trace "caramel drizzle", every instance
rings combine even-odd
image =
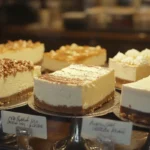
[[[76,45],[76,47],[72,48],[71,45],[66,45],[61,47],[55,51],[53,51],[53,50],[48,53],[45,54],[50,57],[61,61],[74,62],[81,63],[79,62],[89,57],[98,55],[102,53],[106,54],[106,50],[104,48],[98,47],[99,48],[93,47],[92,48],[89,46],[82,46]]]

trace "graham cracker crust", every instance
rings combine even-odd
[[[71,106],[73,107],[68,107],[64,105],[65,106],[57,106],[49,105],[42,101],[40,101],[34,94],[34,102],[37,107],[47,112],[51,112],[60,113],[74,115],[83,115],[94,112],[96,110],[100,108],[106,103],[114,99],[114,90],[112,93],[107,96],[101,101],[94,105],[86,109],[84,109],[81,107],[75,106],[77,107]]]
[[[135,123],[137,123],[143,125],[150,126],[150,113],[146,113],[136,110],[122,106],[120,106],[120,116],[123,118],[133,121]]]
[[[33,93],[33,87],[31,88],[29,88],[20,92],[15,94],[8,97],[2,98],[0,98],[0,106],[11,105],[17,104],[18,103],[27,101],[29,98]]]
[[[134,81],[124,80],[116,77],[116,88],[122,89],[122,85],[125,84],[133,82]]]

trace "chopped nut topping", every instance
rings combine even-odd
[[[21,72],[31,70],[34,68],[34,64],[33,66],[32,62],[24,60],[17,60],[19,61],[15,60],[8,59],[4,58],[6,59],[1,59],[0,62],[0,77],[2,76],[7,77],[9,75],[13,75],[15,76],[17,72]]]
[[[8,42],[4,44],[0,44],[0,53],[2,53],[9,50],[10,51],[14,51],[21,50],[25,48],[33,48],[40,45],[42,43],[38,42],[35,42],[35,43],[30,40],[27,41],[23,40],[18,40],[16,41],[8,41]]]

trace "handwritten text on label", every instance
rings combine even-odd
[[[130,144],[132,129],[132,123],[123,122],[119,121],[115,121],[106,119],[94,118],[85,118],[83,119],[82,128],[82,133],[81,133],[83,137],[88,138],[96,138],[102,136],[106,138],[107,138],[111,139],[114,143],[121,144],[129,145]]]
[[[32,136],[42,138],[47,138],[47,125],[46,118],[44,117],[31,115],[20,113],[16,113],[7,111],[3,111],[1,112],[2,114],[2,122],[3,132],[8,133],[15,134],[16,132],[16,127],[20,127],[31,128],[32,130]]]

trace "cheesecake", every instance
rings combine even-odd
[[[147,77],[142,79],[138,81],[132,83],[124,84],[122,88],[121,98],[120,107],[120,116],[126,119],[128,119],[136,123],[143,124],[141,125],[146,125],[150,126],[150,76]]]
[[[37,78],[40,74],[40,67],[36,66],[35,68],[32,62],[24,60],[14,60],[8,59],[4,58],[6,59],[0,59],[0,106],[2,106],[6,104],[11,104],[18,103],[23,101],[27,101],[30,96],[33,95],[33,80],[34,74]]]
[[[41,76],[34,79],[34,89],[35,105],[40,108],[44,110],[54,112],[67,114],[78,115],[86,114],[90,112],[92,112],[96,109],[103,106],[103,104],[111,100],[113,100],[114,95],[115,83],[114,71],[111,69],[98,66],[86,66],[82,64],[73,64],[69,66],[60,70],[48,74],[44,74]]]
[[[32,61],[33,63],[33,64],[37,65],[41,64],[43,58],[45,47],[44,49],[44,44],[39,42],[33,42],[30,40],[27,41],[23,40],[17,40],[15,41],[8,41],[8,42],[4,44],[0,44],[0,59],[6,58],[18,60],[23,60]]]
[[[44,57],[42,65],[42,70],[46,70],[50,72],[53,72],[59,70],[68,66],[72,64],[76,64],[93,65],[100,66],[105,64],[106,60],[106,50],[103,48],[102,48],[99,46],[94,47],[90,46],[84,46],[78,45],[74,43],[70,45],[68,45],[62,46],[58,49],[54,51],[55,50],[51,50],[51,51],[44,54]]]
[[[134,49],[128,51],[124,54],[120,52],[116,53],[118,54],[112,58],[109,59],[109,68],[111,68],[115,70],[116,86],[116,87],[121,89],[122,85],[122,84],[134,82],[150,75],[150,60],[145,56],[141,54],[141,53]]]

